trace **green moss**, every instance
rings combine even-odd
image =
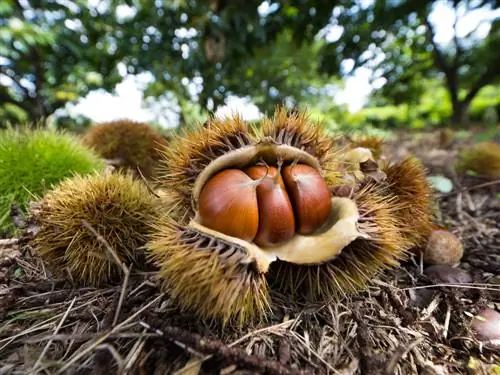
[[[22,210],[26,211],[28,202],[36,196],[42,196],[44,192],[65,178],[76,174],[85,174],[104,168],[105,162],[69,133],[38,128],[32,129],[25,127],[19,128],[10,128],[0,131],[0,232],[7,233],[13,231],[13,224],[9,214],[12,202],[16,202]]]

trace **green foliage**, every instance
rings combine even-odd
[[[498,82],[500,75],[497,52],[500,47],[500,19],[495,20],[487,37],[478,40],[474,30],[463,36],[456,32],[450,43],[444,46],[437,43],[435,39],[436,33],[429,16],[437,4],[450,6],[456,13],[458,19],[484,7],[495,8],[497,5],[495,0],[477,2],[463,1],[409,0],[411,1],[376,1],[363,4],[356,1],[344,3],[338,10],[334,23],[343,28],[342,37],[325,45],[321,54],[321,70],[333,75],[340,70],[342,62],[347,58],[352,59],[355,68],[362,66],[373,68],[376,78],[383,78],[386,82],[380,91],[381,95],[395,105],[403,103],[414,104],[426,89],[424,83],[425,79],[439,79],[447,91],[452,108],[454,121],[463,122],[466,117],[467,107],[484,86]]]
[[[375,78],[382,78],[387,82],[379,89],[379,96],[388,104],[398,108],[398,115],[369,114],[369,121],[389,123],[393,126],[412,123],[417,127],[444,122],[450,115],[459,122],[475,97],[487,85],[496,83],[500,74],[496,53],[500,47],[500,20],[495,20],[487,37],[480,41],[471,34],[458,36],[445,46],[434,43],[435,30],[429,20],[430,13],[440,1],[434,0],[387,1],[291,0],[249,2],[245,0],[178,1],[166,2],[146,0],[125,3],[114,0],[98,3],[77,1],[27,0],[22,2],[8,0],[1,3],[0,12],[0,122],[31,120],[46,116],[95,88],[110,90],[127,74],[151,73],[155,80],[146,85],[145,97],[170,97],[181,109],[181,123],[185,125],[224,104],[227,97],[233,95],[249,97],[264,111],[271,111],[278,102],[290,106],[318,100],[339,73],[350,74],[354,69],[346,70],[345,60],[354,61],[354,68],[362,66],[373,69]],[[444,1],[461,15],[476,11],[478,7],[496,7],[496,0],[477,1]],[[472,104],[471,116],[474,121],[488,111],[487,121],[491,122],[494,117],[489,103]],[[427,95],[429,80],[446,88],[438,99]],[[328,31],[337,28],[341,36],[335,40]],[[322,107],[320,112],[331,111]]]
[[[147,124],[128,120],[122,120],[96,124],[90,127],[83,138],[83,143],[97,152],[102,157],[108,159],[119,159],[119,165],[136,173],[140,170],[144,177],[149,179],[154,176],[157,163],[161,158],[161,154],[160,149],[167,144],[167,140],[162,136],[153,128]]]
[[[123,57],[115,42],[120,32],[112,26],[117,22],[113,6],[105,10],[100,6],[96,7],[80,1],[71,1],[61,2],[52,0],[38,1],[23,1],[7,0],[2,2],[0,10],[0,87],[0,123],[8,121],[18,123],[26,120],[37,121],[50,115],[69,101],[73,101],[95,88],[111,89],[123,78],[118,74],[117,65]]]
[[[362,128],[366,126],[373,126],[380,129],[410,128],[414,129],[445,126],[450,123],[452,108],[446,89],[436,80],[428,80],[421,83],[425,90],[416,102],[397,105],[388,104],[378,94],[369,102],[368,106],[355,113],[342,114],[342,120],[346,128]],[[493,86],[486,86],[472,102],[470,107],[471,121],[495,128],[498,123],[497,113],[500,113],[500,88]]]
[[[26,210],[28,202],[35,197],[43,196],[45,190],[56,184],[63,179],[76,173],[83,174],[104,168],[104,162],[82,144],[72,135],[62,132],[38,129],[29,129],[24,127],[16,129],[10,128],[0,131],[0,198],[0,230],[9,231],[13,229],[13,224],[9,215],[11,204],[15,201],[22,210]]]
[[[478,96],[472,101],[470,110],[469,112],[471,120],[479,122],[483,122],[488,125],[496,125],[499,121],[498,119],[500,115],[500,86],[489,86],[484,88]]]

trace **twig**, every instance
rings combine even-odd
[[[6,239],[0,239],[0,247],[8,246],[17,244],[19,241],[19,239],[17,238],[10,238]]]
[[[158,198],[160,198],[160,196],[151,188],[149,184],[139,167],[137,167],[137,170],[140,175],[140,176],[148,191],[153,195]]]
[[[125,359],[125,361],[124,372],[127,373],[131,370],[133,365],[137,360],[144,347],[147,341],[143,339],[147,337],[146,330],[147,329],[144,329],[142,335],[139,340],[136,341],[133,346],[129,353]]]
[[[117,307],[115,313],[113,321],[112,326],[116,326],[119,316],[126,292],[127,287],[129,282],[130,272],[129,268],[124,265],[123,264],[124,270],[124,279],[122,285],[121,291]]]
[[[96,337],[97,333],[90,333],[86,334],[60,334],[48,336],[40,336],[22,340],[18,341],[23,344],[33,344],[38,343],[52,339],[55,341],[72,341],[79,342],[88,341]],[[161,336],[156,333],[116,333],[108,336],[108,338],[113,339],[123,339],[148,338],[155,338]]]
[[[91,345],[83,350],[79,351],[62,366],[57,373],[59,374],[63,373],[77,361],[86,355],[97,347],[117,331],[135,318],[140,314],[162,298],[163,298],[164,294],[162,293],[153,300],[144,306],[124,321],[114,327],[108,332],[104,334],[99,338]]]
[[[143,322],[143,326],[148,326],[162,336],[163,340],[170,343],[180,342],[198,352],[203,353],[209,352],[217,356],[222,359],[235,363],[246,366],[254,370],[258,373],[274,374],[278,375],[291,374],[308,374],[309,372],[289,368],[277,361],[267,360],[259,356],[247,354],[244,350],[232,348],[220,341],[208,339],[198,334],[186,331],[176,327],[168,326],[163,326],[161,330],[154,328],[148,324]]]
[[[448,303],[447,306],[447,310],[445,318],[444,327],[443,336],[446,340],[448,333],[450,320],[451,318],[451,307]]]
[[[417,286],[413,287],[401,288],[398,290],[403,291],[422,289],[433,288],[446,287],[450,287],[468,289],[473,289],[500,292],[500,287],[492,287],[490,286],[495,286],[492,284],[467,284],[463,283],[465,284],[439,284],[429,285]],[[490,287],[482,286],[476,286],[479,285],[489,285]]]
[[[105,247],[111,255],[118,266],[120,266],[124,275],[124,278],[118,303],[115,313],[112,325],[115,326],[117,323],[119,315],[124,298],[126,294],[126,288],[127,288],[130,275],[130,268],[126,266],[124,262],[121,261],[116,252],[111,246],[87,221],[83,220],[83,225],[93,233],[96,237]]]
[[[465,187],[459,190],[441,195],[441,197],[448,197],[468,191],[477,189],[485,187],[492,186],[499,184],[500,184],[500,180],[493,180],[495,181],[491,181],[479,184],[469,187]]]
[[[44,348],[34,365],[32,371],[33,373],[38,368],[42,360],[53,341],[52,337],[47,343]],[[78,297],[74,297],[70,305],[61,319],[59,323],[54,332],[54,335],[57,335],[73,306],[77,298]]]
[[[111,246],[108,241],[93,228],[90,223],[89,224],[86,220],[82,220],[82,224],[95,235],[98,240],[99,241],[103,244],[113,258],[117,265],[119,265],[124,273],[125,275],[128,271],[128,270],[124,263],[122,262],[115,251]]]
[[[277,328],[284,326],[288,326],[295,321],[295,319],[291,319],[284,322],[270,326],[259,329],[251,332],[228,344],[228,347],[232,347],[242,342],[251,337],[263,332],[270,331]],[[182,368],[181,372],[184,372],[208,360],[213,357],[212,353],[201,358],[197,361],[190,364]],[[146,323],[142,322],[141,323],[144,327],[148,327],[150,329],[154,329]],[[177,371],[174,375],[179,375],[182,373]]]
[[[424,338],[419,338],[409,343],[404,346],[399,346],[389,360],[385,369],[385,374],[390,375],[394,374],[398,362],[402,358],[407,354],[414,348],[424,340]]]

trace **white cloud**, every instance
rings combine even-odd
[[[92,91],[85,97],[79,100],[75,106],[70,110],[70,114],[84,114],[96,122],[109,121],[124,118],[128,118],[140,121],[148,121],[149,115],[141,108],[142,94],[137,88],[135,83],[130,79],[126,79],[116,86],[116,94],[112,94],[101,90]]]

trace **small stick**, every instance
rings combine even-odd
[[[463,188],[454,192],[446,193],[448,194],[443,194],[442,197],[447,197],[462,193],[466,191],[474,190],[477,189],[485,187],[492,186],[499,184],[500,184],[500,180],[493,180],[495,181],[491,181],[468,187]]]
[[[149,184],[139,167],[137,167],[137,170],[140,175],[140,176],[148,191],[153,195],[158,198],[160,198],[160,196],[151,188]]]
[[[451,308],[449,304],[447,304],[447,310],[444,325],[443,337],[446,339],[448,334],[450,320],[451,318]]]
[[[108,241],[93,228],[90,223],[89,224],[86,220],[82,220],[82,224],[95,235],[98,240],[99,241],[103,244],[113,258],[117,265],[119,265],[124,273],[127,273],[128,270],[124,263],[123,264],[115,251],[111,246]]]
[[[163,340],[169,342],[180,342],[184,345],[189,347],[200,353],[209,352],[216,355],[220,358],[236,363],[244,365],[254,370],[258,370],[257,373],[261,373],[281,375],[288,374],[300,374],[302,375],[311,373],[304,371],[290,368],[276,361],[268,360],[256,355],[250,355],[244,350],[232,348],[218,340],[212,340],[191,332],[185,331],[177,327],[167,326],[162,327],[162,330],[156,329],[144,322],[140,323],[146,327],[148,326],[162,336]]]
[[[286,327],[291,325],[296,319],[292,319],[272,326],[262,328],[251,332],[241,337],[227,345],[230,348],[260,333],[266,332],[281,327]],[[185,371],[189,370],[197,365],[202,363],[208,360],[214,356],[214,354],[209,354],[201,358],[196,362],[191,363],[191,364],[184,367],[181,371]],[[155,333],[161,336],[163,335],[161,331],[158,331],[146,323],[141,321],[140,324],[151,329],[155,331]],[[174,375],[179,375],[181,374],[178,370]]]
[[[54,335],[57,335],[60,329],[64,323],[75,302],[77,297],[74,297],[70,304],[70,305],[61,319],[54,332]],[[47,343],[44,348],[34,365],[32,371],[33,373],[38,368],[42,360],[53,341],[53,336]]]
[[[422,289],[432,288],[447,287],[459,288],[468,289],[487,290],[490,291],[500,292],[500,287],[495,288],[493,284],[469,284],[465,283],[461,284],[447,284],[441,283],[443,284],[425,285],[412,287],[402,288],[398,289],[401,291],[413,290]],[[491,287],[485,286],[477,286],[480,285],[488,285]]]
[[[124,278],[118,303],[115,313],[113,321],[112,326],[116,326],[123,301],[126,294],[126,288],[127,288],[130,275],[130,269],[126,266],[124,262],[121,262],[119,257],[111,246],[87,221],[83,220],[83,225],[92,232],[101,243],[102,243],[112,256],[117,265],[120,266],[124,275]]]
[[[10,238],[6,239],[0,239],[0,247],[4,247],[17,244],[19,241],[19,239],[17,238]]]
[[[112,325],[113,327],[116,326],[124,299],[126,294],[126,288],[127,290],[130,275],[130,271],[129,268],[124,265],[123,264],[124,270],[124,279],[123,281],[119,299],[115,313]]]

